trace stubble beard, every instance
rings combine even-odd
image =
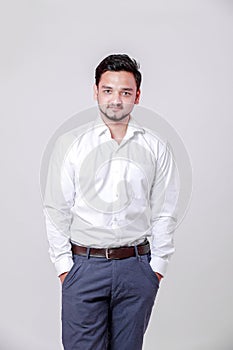
[[[130,115],[131,111],[130,111],[126,113],[125,114],[122,107],[123,114],[122,114],[119,116],[116,115],[118,114],[112,114],[108,113],[107,109],[109,108],[107,106],[106,110],[104,110],[103,109],[99,103],[99,109],[102,115],[103,115],[109,120],[114,122],[118,122],[121,121],[126,118]]]

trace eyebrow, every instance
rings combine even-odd
[[[113,89],[111,88],[113,87],[104,85],[100,87],[103,89]],[[122,88],[119,90],[129,91],[133,91],[133,89],[131,88]]]

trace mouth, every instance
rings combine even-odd
[[[122,107],[110,106],[108,108],[115,112],[119,111],[123,109]]]

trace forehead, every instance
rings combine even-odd
[[[134,88],[136,89],[136,82],[133,73],[125,71],[116,71],[118,72],[112,71],[107,71],[102,74],[100,79],[99,84],[100,87],[104,85],[113,86],[118,86]]]

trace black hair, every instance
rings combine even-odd
[[[134,75],[136,83],[137,88],[137,92],[139,90],[142,78],[141,74],[139,70],[140,66],[139,63],[137,63],[135,59],[131,58],[126,54],[113,54],[108,56],[101,61],[97,67],[95,71],[95,81],[97,88],[101,77],[104,72],[109,71],[125,71],[130,72]]]

